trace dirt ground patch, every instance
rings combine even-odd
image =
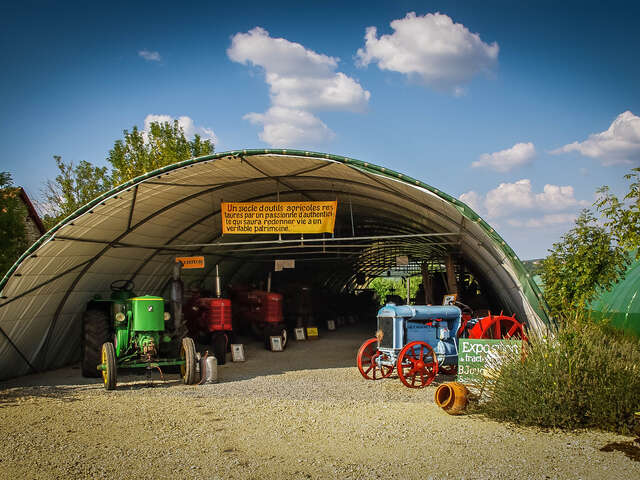
[[[434,385],[422,390],[406,389],[396,377],[376,382],[363,380],[355,366],[355,352],[370,331],[351,327],[326,334],[318,341],[292,343],[284,353],[267,352],[257,343],[246,344],[246,363],[230,363],[219,367],[220,384],[201,386],[184,386],[170,373],[163,383],[155,372],[149,381],[144,375],[129,375],[119,378],[118,390],[107,393],[97,379],[84,379],[76,366],[21,378],[0,384],[0,478],[193,478],[197,479],[260,478],[420,478],[511,479],[515,478],[620,479],[640,478],[640,463],[620,449],[601,448],[616,443],[632,444],[632,438],[599,432],[549,432],[497,423],[478,416],[451,417],[433,404]]]

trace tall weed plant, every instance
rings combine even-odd
[[[498,375],[488,387],[488,399],[478,407],[491,418],[527,425],[536,425],[542,427],[570,429],[588,427],[624,433],[632,431],[634,423],[634,412],[640,411],[640,340],[601,323],[597,324],[590,321],[582,311],[560,319],[560,325],[552,336],[532,338],[525,347],[525,355],[506,359],[502,365]]]

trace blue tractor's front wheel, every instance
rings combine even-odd
[[[419,341],[414,341],[406,345],[400,352],[398,356],[397,367],[398,376],[403,384],[410,388],[422,388],[428,386],[434,379],[438,372],[438,363],[436,355],[430,345],[425,342]]]
[[[387,354],[379,351],[377,338],[373,338],[366,341],[360,348],[357,355],[357,365],[361,374],[365,379],[376,380],[389,377],[395,368],[391,365]]]

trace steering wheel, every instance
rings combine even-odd
[[[113,292],[129,291],[133,291],[135,287],[134,283],[133,281],[124,279],[125,280],[117,280],[111,283],[110,287]]]

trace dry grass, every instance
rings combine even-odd
[[[511,358],[504,363],[498,377],[490,388],[490,399],[479,407],[489,417],[525,425],[568,429],[590,427],[627,434],[634,429],[634,412],[640,411],[640,342],[638,338],[626,335],[607,326],[591,322],[581,312],[561,318],[561,325],[552,337],[531,339],[525,359]]]

